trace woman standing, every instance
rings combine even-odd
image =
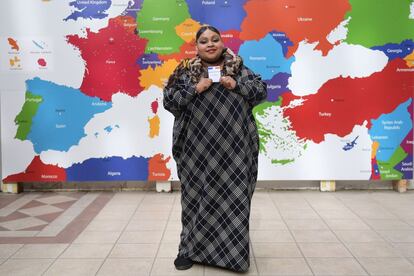
[[[172,153],[177,165],[177,173],[181,183],[182,229],[177,257],[174,262],[177,269],[188,269],[195,262],[227,268],[234,271],[247,271],[250,265],[249,254],[249,227],[250,205],[257,179],[258,163],[259,139],[252,108],[267,98],[266,83],[243,64],[242,59],[230,50],[225,48],[218,30],[211,26],[202,26],[196,34],[197,57],[183,60],[171,75],[165,88],[163,102],[164,108],[174,115],[173,140]]]

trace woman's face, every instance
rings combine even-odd
[[[202,33],[197,41],[196,46],[197,52],[201,59],[207,62],[212,63],[217,61],[220,59],[222,52],[224,48],[224,45],[221,39],[220,35],[208,29]]]

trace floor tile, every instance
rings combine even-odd
[[[101,276],[110,276],[117,275],[128,276],[150,275],[151,268],[153,264],[154,260],[151,258],[148,259],[144,258],[130,258],[126,259],[106,259],[104,263],[96,275]]]
[[[353,258],[306,258],[311,268],[315,275],[368,275],[362,266]]]
[[[55,275],[63,276],[67,276],[71,275],[76,276],[81,276],[85,275],[86,276],[95,275],[100,267],[104,260],[102,259],[57,259],[49,268],[44,275],[47,276],[57,276]]]
[[[31,276],[42,275],[52,263],[53,263],[54,259],[9,259],[0,266],[0,275],[7,275],[18,276],[22,275],[26,276],[30,275]]]
[[[334,258],[352,257],[352,255],[342,243],[329,243],[323,242],[321,243],[298,243],[298,245],[300,249],[305,257],[336,257]]]
[[[114,245],[112,244],[96,244],[80,243],[82,244],[73,243],[68,247],[60,257],[60,258],[79,259],[90,259],[95,258],[102,259],[107,257],[112,249]]]
[[[26,244],[15,253],[12,257],[13,258],[56,258],[70,245],[68,244]]]

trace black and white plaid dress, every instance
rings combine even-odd
[[[182,230],[180,235],[179,254],[197,262],[243,272],[248,270],[250,265],[249,254],[249,230],[250,204],[257,180],[259,143],[259,138],[252,108],[267,98],[266,83],[243,64],[241,69],[236,77],[237,85],[234,90],[228,90],[218,83],[213,83],[208,90],[200,94],[196,93],[195,88],[187,74],[182,74],[172,87],[164,89],[163,107],[174,115],[173,140],[172,154],[177,166],[177,173],[181,182]]]

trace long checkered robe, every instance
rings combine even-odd
[[[177,173],[181,182],[182,230],[180,235],[179,254],[196,262],[217,266],[236,271],[247,271],[250,265],[249,254],[249,221],[251,200],[256,185],[258,168],[259,139],[252,108],[267,98],[266,83],[243,64],[236,77],[237,85],[234,90],[228,90],[218,83],[213,83],[208,90],[200,94],[195,92],[195,85],[191,83],[187,74],[181,74],[176,82],[172,87],[164,89],[163,107],[174,115],[172,154],[177,166]]]

